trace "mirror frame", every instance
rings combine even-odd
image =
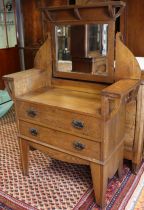
[[[53,54],[52,52],[53,58],[53,77],[72,79],[78,80],[91,81],[104,82],[111,83],[115,80],[113,79],[114,75],[114,40],[115,26],[115,22],[111,21],[107,22],[99,22],[95,21],[97,22],[86,22],[82,24],[78,23],[77,24],[70,22],[65,23],[53,24],[52,28],[53,34],[52,33],[52,38]],[[108,49],[106,58],[107,62],[107,66],[106,73],[98,75],[96,75],[85,73],[74,72],[70,73],[71,72],[66,72],[58,71],[57,62],[58,64],[57,53],[57,49],[56,32],[55,27],[61,25],[84,25],[87,24],[108,24]]]
[[[92,5],[85,5],[87,6],[81,5],[68,6],[56,7],[49,7],[41,8],[42,12],[43,24],[47,24],[45,28],[49,30],[44,31],[44,27],[43,30],[44,37],[50,31],[51,46],[52,52],[52,58],[53,70],[52,75],[53,79],[57,78],[62,79],[68,79],[98,82],[107,83],[114,83],[114,62],[115,40],[115,24],[116,18],[120,16],[125,7],[125,3],[121,1],[108,1],[104,2],[97,2]],[[86,24],[108,24],[108,41],[107,64],[107,73],[102,75],[98,75],[79,73],[75,73],[63,72],[57,71],[56,46],[55,31],[55,26],[60,25],[84,25]]]

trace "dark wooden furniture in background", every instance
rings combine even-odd
[[[126,3],[126,8],[124,12],[117,22],[117,26],[116,29],[121,31],[123,35],[124,41],[126,45],[133,53],[136,57],[144,57],[144,49],[143,45],[144,29],[143,25],[144,21],[144,1],[142,0],[124,0]],[[93,3],[100,1],[104,1],[102,0],[76,0],[76,4],[84,4],[82,5],[91,4],[95,4]]]
[[[19,54],[18,49],[16,37],[16,30],[15,11],[15,0],[9,1],[0,0],[0,89],[4,89],[5,87],[2,78],[3,75],[16,72],[20,70]]]
[[[0,49],[0,89],[4,89],[5,88],[4,83],[3,79],[2,81],[2,76],[6,74],[14,73],[15,72],[20,71],[20,66],[19,55],[18,48],[17,46],[13,48]]]
[[[40,8],[42,7],[57,6],[67,5],[69,1],[67,0],[39,0],[41,1],[34,0],[28,1],[30,0],[21,0],[21,8],[23,17],[24,37],[24,52],[25,68],[27,69],[33,67],[34,58],[36,54],[37,51],[44,41],[43,39],[42,20]]]
[[[124,0],[126,3],[126,8],[123,14],[120,19],[120,31],[122,32],[126,46],[133,52],[136,57],[144,57],[144,44],[143,46],[144,40],[144,1],[142,0]]]

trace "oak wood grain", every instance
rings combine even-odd
[[[122,79],[140,79],[141,77],[141,70],[138,62],[135,57],[132,53],[123,43],[121,39],[122,39],[121,34],[119,33],[117,33],[116,38],[116,60],[115,75],[115,79],[116,81]]]
[[[34,69],[17,74],[11,75],[4,77],[5,81],[9,90],[12,94],[15,102],[17,122],[19,133],[22,164],[22,169],[24,174],[28,174],[28,155],[29,147],[32,146],[46,153],[55,158],[65,161],[90,165],[96,200],[101,207],[105,207],[105,194],[107,186],[107,180],[113,176],[117,170],[120,177],[121,175],[126,127],[128,116],[126,111],[129,103],[134,104],[134,108],[133,113],[136,120],[136,132],[134,141],[130,138],[130,144],[126,146],[126,155],[138,164],[142,153],[140,149],[143,142],[143,118],[139,116],[144,113],[142,109],[135,113],[137,109],[143,104],[141,91],[137,98],[137,95],[140,84],[140,78],[141,76],[139,67],[136,62],[134,57],[122,43],[118,34],[117,36],[116,57],[116,69],[111,74],[111,86],[102,82],[110,82],[107,79],[101,80],[102,84],[98,84],[96,80],[91,84],[91,79],[87,81],[73,81],[71,77],[67,80],[64,78],[56,78],[52,71],[52,61],[54,65],[55,59],[53,50],[55,43],[51,34],[38,52],[35,60]],[[110,31],[110,36],[108,42],[112,47],[112,56],[107,59],[113,66],[114,44],[114,20],[117,15],[113,10],[112,6],[116,7],[119,5],[124,6],[122,2],[100,2],[95,6],[83,6],[52,8],[44,8],[49,12],[47,17],[49,23],[68,23],[68,17],[72,24],[88,23],[89,22],[93,23],[100,20],[108,20],[112,21],[112,27]],[[73,119],[82,121],[79,125],[86,125],[79,131],[72,127],[71,122]],[[83,19],[79,18],[77,10],[81,9],[81,15]],[[136,100],[139,100],[137,108],[136,105]],[[84,78],[79,78],[75,75],[76,80]],[[96,13],[90,13],[96,10]],[[50,27],[51,31],[54,28]],[[112,70],[115,67],[111,66]],[[130,121],[133,120],[130,116]]]
[[[84,114],[79,114],[74,112],[74,110],[66,109],[68,110],[63,110],[59,108],[56,108],[52,106],[48,106],[40,103],[32,103],[19,100],[16,100],[16,102],[18,118],[26,121],[33,122],[40,125],[46,126],[53,129],[57,128],[57,130],[63,131],[72,134],[74,134],[81,137],[91,139],[94,141],[101,141],[101,134],[100,136],[101,130],[101,121],[95,118],[95,116],[90,117]],[[81,128],[77,128],[72,124],[74,120],[76,120],[82,123],[83,127]],[[29,115],[30,110],[31,111],[35,112],[34,116]]]

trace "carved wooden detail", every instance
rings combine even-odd
[[[139,65],[136,59],[133,55],[131,51],[123,44],[121,34],[119,33],[117,33],[116,40],[116,60],[115,75],[115,79],[116,81],[120,79],[129,79],[127,78],[136,79],[140,79],[141,77],[141,70]],[[127,59],[128,58],[130,59]]]

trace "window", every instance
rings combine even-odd
[[[15,11],[15,7],[14,0],[0,0],[0,49],[7,48],[15,47],[16,43],[17,44],[16,32],[16,28]]]

